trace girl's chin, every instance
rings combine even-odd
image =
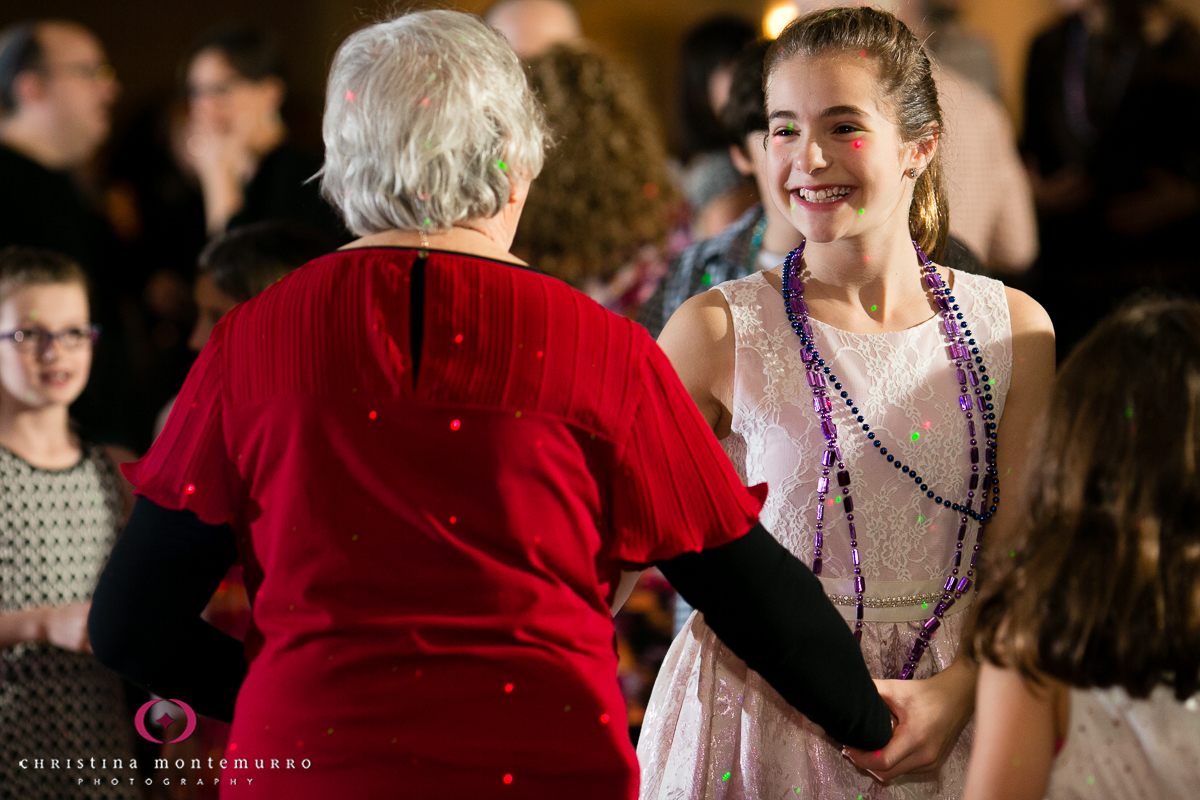
[[[83,387],[44,387],[39,390],[30,390],[25,396],[21,398],[28,407],[36,409],[42,409],[54,406],[68,406],[76,400],[82,392]]]

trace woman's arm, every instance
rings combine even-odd
[[[1025,500],[1024,484],[1030,435],[1047,406],[1055,372],[1053,325],[1043,308],[1021,291],[1006,289],[1011,321],[1013,370],[1011,384],[997,432],[997,470],[1002,491],[996,515],[987,525],[983,539],[985,547],[1006,547],[1007,529],[1022,517]],[[927,772],[937,770],[971,716],[975,698],[976,666],[961,659],[932,679],[919,681],[879,681],[879,690],[900,721],[891,743],[877,754],[850,750],[847,754],[855,764],[885,782],[909,772]]]
[[[979,679],[975,736],[963,800],[1041,800],[1045,795],[1054,759],[1056,738],[1067,726],[1069,711],[1069,693],[1064,686],[1052,682],[1042,687],[1034,687],[1014,670],[983,664]]]
[[[193,512],[163,509],[145,498],[138,498],[129,522],[112,552],[95,592],[87,628],[97,660],[157,695],[182,698],[202,714],[227,721],[232,719],[234,702],[247,668],[241,643],[202,620],[200,614],[238,554],[231,527],[203,524]]]

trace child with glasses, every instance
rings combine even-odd
[[[97,328],[90,323],[87,280],[79,266],[63,255],[33,248],[10,247],[0,251],[0,765],[0,785],[17,797],[137,797],[129,778],[134,777],[132,728],[120,678],[99,664],[91,654],[86,625],[92,591],[133,501],[115,465],[134,458],[132,453],[87,442],[73,426],[67,411],[88,381]],[[81,759],[88,765],[93,756],[102,757],[110,768],[86,772],[87,780],[80,786],[78,770],[54,769],[52,760]]]

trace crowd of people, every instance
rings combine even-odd
[[[136,118],[124,139],[107,147],[119,85],[101,41],[76,22],[36,19],[0,29],[0,523],[0,798],[465,797],[509,791],[524,797],[1186,798],[1200,780],[1200,530],[1195,524],[1200,273],[1185,239],[1200,212],[1200,161],[1185,135],[1162,147],[1132,147],[1126,130],[1165,111],[1185,132],[1200,109],[1200,29],[1161,0],[1078,0],[1030,44],[1020,132],[1007,115],[987,42],[962,25],[950,0],[915,0],[890,11],[798,2],[798,16],[772,41],[739,16],[705,19],[680,44],[675,108],[656,110],[632,70],[590,39],[568,0],[497,0],[484,15],[418,10],[358,30],[340,46],[328,73],[322,153],[309,153],[290,136],[282,44],[268,31],[238,23],[204,31],[181,57],[177,92]],[[200,716],[187,724],[163,710],[180,701]]]

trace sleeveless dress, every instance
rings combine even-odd
[[[1071,690],[1070,724],[1064,747],[1055,760],[1046,797],[1050,800],[1188,800],[1200,793],[1200,694],[1180,702],[1169,688],[1160,685],[1145,699],[1133,699],[1121,688]]]
[[[139,775],[128,763],[134,756],[133,719],[120,678],[89,655],[68,651],[44,642],[27,642],[0,651],[0,798],[35,800],[42,798],[139,798],[139,789],[129,781]],[[98,446],[86,445],[79,463],[64,470],[46,470],[34,467],[9,450],[0,446],[0,614],[89,600],[117,536],[122,500],[119,478],[108,455]],[[122,759],[121,769],[114,768],[113,759]]]
[[[884,787],[840,756],[840,747],[795,710],[726,647],[695,612],[667,653],[647,710],[637,750],[642,771],[642,800],[717,798],[953,798],[962,793],[972,735],[968,725],[938,775],[905,776]],[[732,430],[722,444],[747,485],[766,481],[771,489],[759,519],[778,540],[806,564],[812,564],[816,487],[824,441],[805,378],[799,341],[788,323],[781,295],[758,273],[719,286],[732,312],[736,345]],[[835,403],[834,416],[844,460],[850,472],[866,593],[862,650],[873,678],[897,678],[924,620],[930,616],[954,560],[960,515],[936,504],[874,450],[844,404]],[[854,334],[811,320],[817,344],[870,425],[899,459],[917,468],[930,487],[964,500],[971,468],[964,418],[957,401],[958,389],[939,315],[911,329],[880,334]],[[1000,419],[1011,377],[1011,329],[1004,287],[999,281],[956,271],[951,271],[953,294],[972,330],[992,380],[996,420]],[[853,572],[844,513],[826,514],[822,584],[852,628],[854,624]],[[949,609],[914,677],[927,678],[953,663],[971,593]],[[963,574],[978,533],[978,523],[970,521],[964,545]]]

